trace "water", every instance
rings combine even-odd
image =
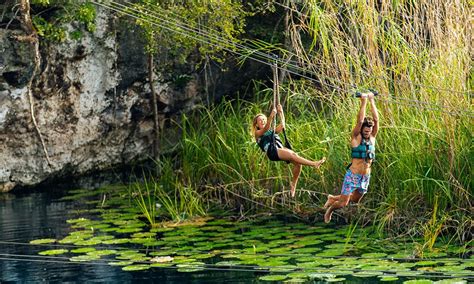
[[[82,228],[71,228],[71,224],[65,221],[82,217],[89,217],[93,219],[94,215],[77,214],[76,209],[95,208],[92,204],[87,205],[86,200],[102,203],[102,198],[98,196],[79,201],[60,201],[61,193],[50,192],[46,193],[33,192],[21,194],[0,194],[0,283],[33,283],[42,282],[65,283],[99,282],[116,283],[266,283],[258,277],[270,275],[266,266],[281,267],[287,264],[300,265],[293,271],[297,273],[311,271],[324,274],[348,271],[343,277],[345,283],[379,283],[380,279],[376,277],[356,277],[356,273],[389,270],[385,266],[415,263],[419,260],[409,260],[398,263],[380,259],[360,258],[364,251],[359,251],[356,259],[344,256],[339,257],[323,256],[310,260],[304,260],[304,254],[314,257],[319,253],[337,250],[346,241],[340,242],[346,234],[331,226],[321,227],[295,223],[283,223],[277,220],[254,220],[257,222],[229,222],[219,227],[219,220],[207,227],[178,227],[172,231],[159,233],[156,240],[167,239],[165,244],[155,246],[178,251],[176,258],[187,255],[178,253],[194,251],[198,254],[231,247],[240,249],[236,252],[226,252],[205,261],[207,265],[204,270],[189,273],[179,272],[177,266],[166,268],[153,267],[144,271],[127,272],[118,266],[112,266],[108,264],[113,258],[101,258],[95,261],[83,262],[70,262],[71,253],[51,256],[38,255],[40,251],[63,248],[71,250],[79,246],[71,244],[30,245],[31,240],[50,238],[60,240]],[[453,274],[472,280],[472,260],[454,258],[435,265],[453,268],[464,266],[463,271]],[[242,253],[252,254],[252,246],[254,250],[263,248],[265,252],[255,254],[266,257],[263,262],[255,261],[246,257],[244,263],[234,267],[216,265],[221,261],[236,261]],[[432,264],[425,264],[429,274],[400,277],[392,283],[402,283],[406,280],[428,278],[434,281],[452,277],[433,270]],[[117,210],[121,207],[113,200],[125,200],[119,193],[115,199],[110,196],[115,189],[108,193],[109,208]],[[362,233],[351,243],[360,243],[367,241],[362,229],[358,229],[356,233]],[[306,278],[306,283],[327,283],[325,282]],[[313,267],[312,261],[321,262],[326,261],[331,262]],[[382,244],[379,250],[388,252],[389,248]],[[127,249],[131,246],[143,248],[143,246],[129,244],[122,247]],[[286,263],[285,258],[278,260],[278,255],[293,259]],[[101,234],[98,226],[93,234]],[[375,245],[378,239],[374,239],[368,242]],[[420,266],[411,268],[412,272],[416,272]],[[90,225],[84,225],[83,230],[89,230]],[[128,234],[118,234],[117,238],[123,237]],[[397,246],[391,253],[400,251]],[[367,261],[371,263],[364,266],[359,266]],[[120,248],[120,245],[105,248]],[[397,273],[392,271],[389,275]]]
[[[165,283],[220,283],[224,282],[231,283],[251,283],[260,274],[252,272],[220,271],[211,271],[191,273],[178,273],[173,268],[163,269],[155,268],[149,271],[131,272],[122,271],[121,267],[110,266],[105,263],[75,263],[59,257],[44,257],[37,254],[39,250],[51,249],[55,247],[34,246],[28,244],[30,240],[45,238],[62,238],[70,232],[70,225],[66,223],[69,213],[78,206],[74,202],[58,201],[58,194],[34,193],[17,195],[13,194],[0,194],[0,282],[30,283],[43,282],[55,282],[59,283],[72,282],[76,283],[93,282],[128,283],[132,282]]]

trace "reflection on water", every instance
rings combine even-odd
[[[42,247],[27,245],[30,240],[42,238],[62,238],[69,234],[69,226],[66,222],[75,206],[74,202],[59,201],[54,196],[43,193],[31,193],[19,195],[10,194],[0,194],[0,283],[7,282],[24,283],[43,282],[72,282],[76,283],[95,282],[125,283],[129,282],[168,283],[220,283],[224,282],[233,283],[247,283],[255,281],[257,273],[251,272],[225,271],[189,273],[178,273],[173,269],[160,269],[156,268],[152,270],[139,272],[123,272],[121,268],[108,265],[104,263],[73,263],[59,257],[44,257],[37,254],[41,250],[55,248]]]

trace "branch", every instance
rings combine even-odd
[[[21,0],[20,7],[20,13],[21,11],[20,19],[21,25],[24,31],[28,35],[24,36],[19,36],[16,38],[20,41],[24,41],[28,42],[33,46],[35,55],[34,58],[34,62],[35,66],[32,74],[27,85],[27,90],[30,107],[30,112],[33,123],[36,131],[41,143],[47,162],[49,167],[51,167],[51,163],[48,152],[46,148],[44,140],[42,135],[40,131],[35,117],[34,106],[34,99],[32,93],[32,87],[33,81],[40,68],[41,57],[39,50],[39,41],[38,36],[34,28],[31,20],[29,0]]]

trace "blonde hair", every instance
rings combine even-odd
[[[252,135],[255,135],[255,131],[257,130],[257,121],[258,117],[262,116],[266,118],[266,115],[262,113],[257,114],[253,119],[252,124]]]

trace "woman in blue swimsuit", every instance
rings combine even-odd
[[[361,94],[361,104],[357,119],[357,123],[352,132],[351,141],[352,152],[351,153],[352,161],[345,175],[341,192],[338,196],[328,195],[328,199],[324,206],[326,210],[324,217],[326,223],[330,222],[333,211],[348,205],[350,201],[358,203],[367,191],[370,179],[371,165],[375,156],[375,147],[376,137],[379,127],[379,121],[378,112],[375,104],[374,95],[372,92]],[[373,119],[365,116],[367,103],[367,98],[370,102]]]
[[[268,118],[263,114],[259,114],[254,117],[252,125],[254,135],[257,143],[263,152],[265,152],[268,158],[273,161],[286,161],[292,163],[294,166],[292,171],[293,175],[290,189],[291,197],[294,197],[297,183],[301,172],[301,166],[304,165],[311,166],[318,169],[320,166],[326,159],[326,157],[318,161],[312,161],[301,157],[290,149],[284,147],[282,142],[278,135],[281,132],[285,129],[285,121],[282,107],[279,103],[276,108],[274,108]],[[270,127],[277,113],[280,117],[280,124],[276,127],[274,132]]]

